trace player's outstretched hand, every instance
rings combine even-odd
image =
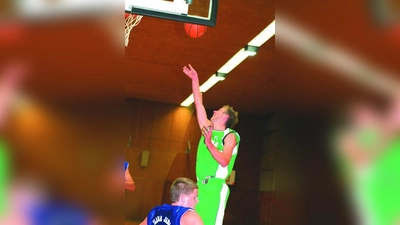
[[[186,66],[183,67],[183,71],[186,75],[192,79],[198,79],[198,75],[195,69],[189,64],[188,67]]]

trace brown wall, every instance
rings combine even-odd
[[[265,126],[265,118],[261,117],[244,115],[239,115],[239,123],[234,128],[237,130],[241,137],[241,142],[234,169],[236,170],[236,180],[235,185],[230,187],[231,193],[229,198],[225,215],[224,224],[234,225],[253,224],[258,224],[258,213],[259,185],[260,177],[262,152]]]
[[[126,191],[125,206],[126,219],[135,220],[143,220],[146,215],[151,208],[164,202],[168,199],[167,190],[171,181],[177,177],[184,176],[195,179],[195,156],[198,142],[201,134],[198,126],[194,109],[179,106],[134,99],[126,99],[126,117],[127,121],[126,138],[128,143],[130,134],[130,146],[125,147],[125,158],[130,164],[130,171],[137,187],[134,192]],[[259,185],[260,170],[264,128],[265,121],[263,117],[248,116],[239,114],[239,122],[235,128],[241,136],[241,142],[238,155],[234,169],[236,170],[236,184],[230,187],[231,192],[226,211],[225,224],[257,224]],[[144,149],[150,151],[148,167],[140,167],[141,154]],[[189,139],[192,151],[187,153]],[[211,109],[208,114],[211,115]]]
[[[125,158],[130,164],[130,172],[136,184],[136,190],[133,192],[126,191],[126,218],[134,220],[143,220],[151,208],[162,203],[164,185],[171,165],[175,157],[179,153],[185,153],[188,148],[188,141],[189,139],[193,150],[200,135],[196,120],[193,116],[193,110],[186,108],[165,104],[133,99],[126,99],[126,116],[127,120],[126,135],[126,140],[129,141],[129,133],[131,136],[131,147],[126,147]],[[148,167],[140,167],[142,151],[148,149],[149,153]],[[194,179],[194,177],[187,174],[177,174],[177,176],[188,176]]]

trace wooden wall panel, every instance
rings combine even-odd
[[[151,132],[151,137],[152,139],[169,141],[170,140],[173,117],[173,108],[174,106],[166,104],[159,103],[155,103],[154,107],[157,110],[153,110],[152,114],[153,114],[151,123],[152,127]]]
[[[140,149],[147,150],[149,149],[151,144],[150,145],[151,139],[149,138],[136,137],[138,138],[131,137],[133,138],[131,139],[135,139],[134,140],[132,144],[132,148],[133,147]]]
[[[193,111],[186,109],[187,108],[177,107],[179,108],[175,108],[173,115],[173,119],[171,135],[170,138],[171,142],[187,142],[188,140],[188,125],[193,114]]]
[[[144,201],[142,200],[138,201],[137,195],[138,196],[143,196],[145,193],[145,181],[144,179],[135,177],[135,182],[136,188],[134,192],[129,191],[125,191],[125,217],[128,218],[140,220],[144,219],[142,215],[142,213],[144,206]]]
[[[174,167],[173,162],[177,154],[185,154],[188,147],[189,130],[195,120],[192,119],[193,111],[179,106],[134,99],[126,99],[126,111],[131,111],[126,119],[130,126],[127,130],[127,137],[131,132],[131,146],[125,147],[125,155],[126,159],[130,164],[130,171],[135,183],[139,183],[137,189],[132,193],[126,194],[126,205],[130,202],[136,202],[132,206],[126,207],[126,218],[133,220],[143,220],[151,208],[162,203],[164,188],[167,177],[170,167]],[[149,159],[147,167],[140,166],[142,151],[149,150]],[[176,176],[188,176],[181,172],[177,172]],[[195,168],[193,162],[191,167]],[[199,134],[196,142],[198,142]]]
[[[276,211],[275,213],[276,208],[275,203],[275,192],[269,191],[267,192],[260,192],[260,206],[259,210],[260,214],[260,219],[259,224],[270,225],[274,225],[275,223],[275,217]]]
[[[169,151],[169,148],[170,144],[169,140],[164,140],[151,138],[150,143],[149,149],[150,149],[155,152],[165,152]]]
[[[150,210],[152,208],[157,205],[161,205],[162,192],[164,181],[164,180],[157,179],[159,180],[146,179],[145,182],[144,192],[142,198],[143,196],[143,206],[141,209],[141,215],[145,215],[140,219],[144,219],[147,214]]]
[[[131,124],[132,124],[131,131],[134,136],[146,138],[150,138],[150,135],[152,127],[152,119],[153,115],[152,113],[154,109],[154,104],[150,102],[144,101],[140,101],[137,100],[133,101],[133,108],[132,112],[134,117],[132,117]]]

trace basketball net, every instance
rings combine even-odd
[[[126,17],[125,18],[125,44],[126,48],[128,46],[130,33],[133,27],[139,24],[143,16],[142,15],[130,14]]]

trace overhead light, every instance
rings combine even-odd
[[[219,81],[225,80],[225,78],[227,74],[225,73],[217,72],[215,75],[217,79],[221,80]]]
[[[219,79],[214,73],[207,81],[200,86],[200,91],[203,93],[210,89],[213,86],[219,81],[221,81],[220,77]]]
[[[210,89],[213,86],[218,82],[224,80],[226,75],[227,74],[223,73],[218,72],[214,74],[208,79],[208,80],[199,87],[200,91],[201,92],[203,93]],[[181,103],[181,106],[185,106],[186,107],[191,105],[194,101],[194,98],[192,93],[190,96]]]
[[[249,56],[244,52],[244,48],[242,48],[227,62],[218,70],[219,72],[228,74],[231,70],[232,70],[238,65],[245,59]]]
[[[275,20],[271,23],[262,31],[254,38],[247,44],[249,45],[260,47],[262,45],[273,36],[275,35]]]
[[[187,107],[191,105],[194,101],[194,98],[192,93],[190,96],[181,103],[181,106]]]
[[[245,48],[245,52],[247,55],[252,56],[256,55],[258,48],[257,46],[247,45]]]

